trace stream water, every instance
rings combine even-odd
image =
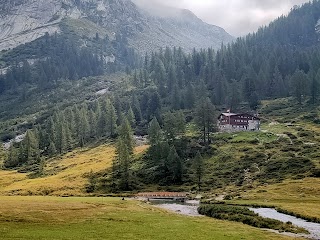
[[[305,220],[288,215],[277,212],[275,209],[267,208],[250,208],[251,211],[253,211],[262,217],[267,218],[275,219],[284,222],[292,222],[292,224],[305,229],[311,234],[307,236],[310,238],[320,240],[320,224],[316,223],[308,222]]]
[[[253,211],[262,217],[267,218],[275,219],[284,222],[292,222],[292,224],[305,229],[309,231],[310,235],[305,235],[303,236],[312,239],[320,240],[320,224],[316,223],[308,222],[305,220],[297,218],[293,216],[288,215],[277,212],[275,209],[267,208],[250,208],[251,211]],[[184,203],[171,202],[157,201],[152,201],[152,204],[156,205],[157,207],[184,215],[198,217],[203,216],[198,213],[197,209],[199,206],[199,201],[188,201]]]
[[[199,214],[197,210],[197,209],[199,206],[199,201],[187,201],[184,203],[169,202],[163,201],[152,201],[152,205],[153,204],[160,208],[175,212],[182,215],[193,216],[201,217],[202,215]]]

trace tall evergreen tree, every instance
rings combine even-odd
[[[313,78],[312,76],[311,91],[311,102],[314,104],[318,101],[320,92],[320,68],[317,73]]]
[[[201,189],[201,185],[204,172],[205,168],[204,163],[204,161],[200,153],[201,152],[197,152],[197,154],[193,162],[193,166],[195,179],[198,187],[199,192]]]
[[[213,132],[214,128],[213,127],[215,123],[215,108],[213,104],[211,102],[209,98],[201,98],[198,102],[196,106],[195,113],[195,118],[196,122],[200,129],[202,129],[203,138],[203,142],[207,145],[210,141],[210,133]]]
[[[168,163],[169,167],[170,175],[168,180],[172,183],[175,184],[179,184],[182,182],[183,170],[183,164],[181,159],[177,153],[175,148],[176,147],[172,146],[169,152],[168,157]]]
[[[296,70],[296,71],[292,77],[292,81],[294,88],[294,94],[299,104],[301,104],[307,93],[307,78],[304,72],[300,70]]]
[[[107,103],[107,127],[109,136],[114,137],[116,133],[117,123],[117,113],[115,108],[111,101],[108,98]]]

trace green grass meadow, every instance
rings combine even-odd
[[[265,239],[275,239],[284,240],[293,238],[269,232],[251,227],[238,223],[217,220],[205,217],[192,217],[182,216],[162,210],[146,204],[129,200],[123,201],[118,198],[66,198],[44,197],[0,197],[0,231],[1,239],[28,239],[32,240],[55,239],[63,239],[67,240],[76,239],[129,239],[133,240],[150,239],[167,239],[184,240],[188,239],[203,240],[211,239],[222,240],[229,240],[246,239],[250,240]]]

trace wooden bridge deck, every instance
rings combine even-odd
[[[142,198],[155,199],[161,199],[178,200],[183,200],[187,198],[187,194],[186,193],[176,192],[148,192],[144,193],[140,193],[135,196]]]

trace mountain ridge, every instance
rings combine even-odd
[[[229,43],[234,38],[221,28],[205,23],[189,11],[184,10],[180,10],[183,14],[178,18],[173,18],[154,16],[149,12],[148,13],[130,0],[118,0],[114,1],[106,0],[101,0],[94,2],[86,0],[77,1],[71,0],[52,0],[46,1],[24,0],[22,1],[12,1],[9,3],[3,3],[0,7],[0,50],[5,50],[10,48],[14,48],[22,44],[33,41],[44,35],[48,32],[50,35],[61,31],[60,24],[62,20],[66,18],[79,19],[84,18],[89,20],[98,25],[102,28],[111,32],[120,33],[126,36],[130,45],[139,52],[153,51],[159,48],[169,46],[169,47],[180,46],[187,50],[192,50],[193,48],[220,47],[222,42]],[[142,38],[146,40],[141,42]]]

